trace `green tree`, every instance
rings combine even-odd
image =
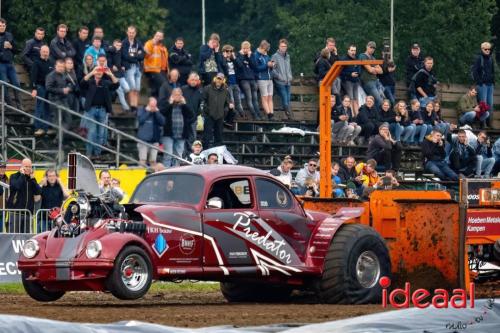
[[[399,1],[395,0],[395,14],[394,57],[399,69],[397,73],[401,78],[404,74],[404,62],[409,52],[410,45],[414,42],[421,43],[423,54],[434,56],[436,65],[436,71],[441,81],[466,82],[469,78],[468,72],[473,55],[477,53],[481,42],[491,38],[490,25],[492,16],[497,10],[494,0],[441,0],[437,1],[411,0]],[[390,0],[365,1],[353,0],[328,1],[324,0],[311,1],[307,0],[298,0],[277,10],[278,16],[291,42],[290,49],[295,72],[301,71],[310,74],[313,66],[312,61],[313,57],[324,44],[324,39],[329,36],[336,37],[341,54],[345,54],[346,47],[351,43],[358,45],[358,52],[364,52],[366,41],[373,40],[377,42],[379,52],[384,37],[390,37]]]
[[[61,0],[57,1],[35,0],[8,0],[3,2],[4,13],[8,23],[8,29],[13,32],[16,40],[22,44],[25,40],[31,38],[36,27],[40,26],[46,29],[47,41],[54,37],[56,28],[59,23],[64,23],[69,26],[70,33],[74,38],[78,29],[82,24],[92,28],[99,25],[104,28],[107,39],[124,38],[127,25],[133,24],[138,28],[139,36],[143,38],[149,38],[156,29],[163,29],[168,11],[158,6],[158,1],[144,0],[111,0],[103,1],[81,0]]]

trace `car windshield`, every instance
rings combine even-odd
[[[170,173],[166,174],[156,174],[148,177],[138,186],[131,200],[134,203],[168,203],[173,202],[191,204],[195,204],[199,203],[203,193],[204,181],[201,176],[189,174],[175,174]]]

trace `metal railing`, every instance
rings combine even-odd
[[[34,233],[36,230],[36,228],[31,211],[27,209],[1,209],[2,225],[3,232],[10,233]]]
[[[1,135],[2,157],[7,161],[7,142],[5,114],[6,109],[11,110],[17,113],[38,121],[52,128],[56,129],[58,138],[58,142],[57,167],[61,167],[64,162],[64,158],[63,139],[64,135],[68,135],[78,139],[84,142],[98,147],[102,150],[114,155],[116,167],[119,167],[121,160],[129,161],[139,164],[137,159],[121,152],[121,140],[125,138],[139,144],[147,146],[148,148],[157,150],[187,164],[192,164],[192,163],[171,153],[166,152],[158,147],[137,138],[120,130],[108,126],[68,108],[38,96],[34,97],[35,101],[39,100],[53,106],[57,109],[57,122],[53,123],[35,116],[35,115],[15,107],[6,103],[5,97],[6,92],[6,88],[13,89],[25,95],[29,95],[32,99],[31,93],[4,81],[0,80],[1,89],[0,93],[1,109],[1,122],[2,130]],[[63,117],[63,112],[66,112],[81,119],[103,127],[114,134],[116,138],[116,149],[114,150],[101,144],[95,143],[80,135],[64,128],[62,121]]]

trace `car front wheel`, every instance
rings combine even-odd
[[[24,271],[22,274],[22,280],[23,286],[28,295],[35,300],[41,302],[48,302],[55,301],[62,297],[66,293],[63,291],[50,291],[44,288],[39,282],[27,279],[27,275]]]

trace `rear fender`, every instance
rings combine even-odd
[[[312,233],[308,245],[306,261],[306,266],[315,267],[321,274],[323,271],[325,258],[329,250],[332,241],[336,233],[341,227],[344,224],[355,223],[359,223],[364,211],[364,207],[346,207],[338,210],[336,214],[326,218],[318,224]]]

